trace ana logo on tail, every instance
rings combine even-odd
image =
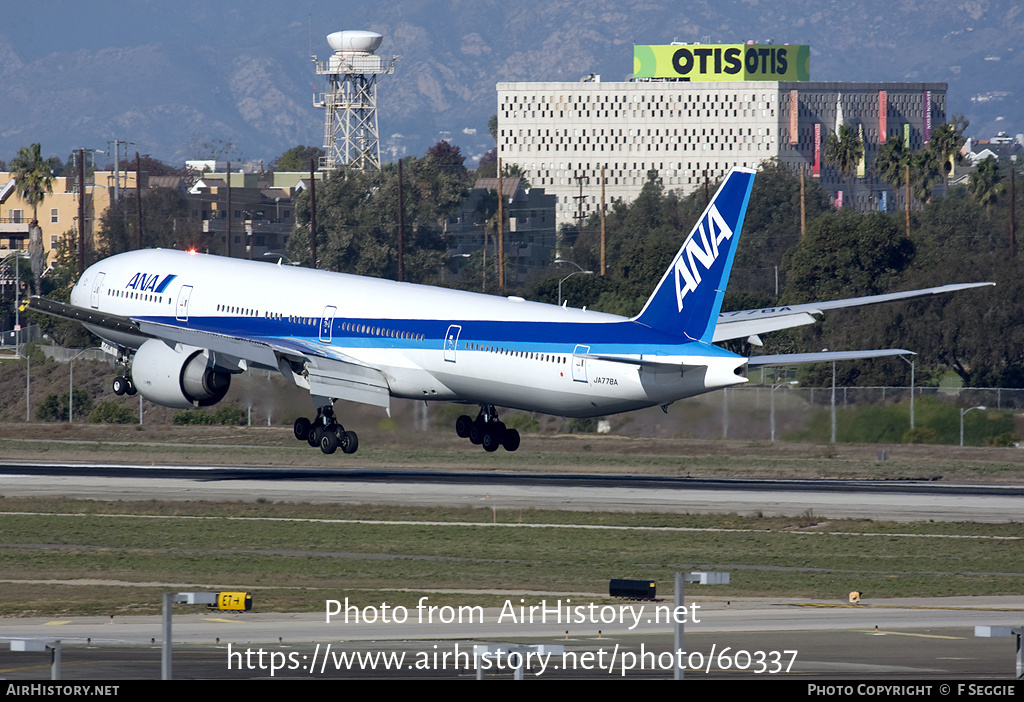
[[[709,270],[718,258],[721,242],[732,239],[733,233],[716,207],[713,203],[706,216],[698,225],[680,251],[674,263],[674,275],[678,312],[683,310],[685,297],[688,293],[696,291],[702,280],[701,269]]]

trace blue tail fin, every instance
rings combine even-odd
[[[684,334],[692,339],[711,343],[738,242],[754,178],[754,171],[735,167],[728,175],[684,243],[649,300],[635,320],[652,328],[675,334]]]

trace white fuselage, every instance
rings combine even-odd
[[[72,304],[110,314],[296,350],[297,355],[319,356],[380,371],[393,397],[481,403],[565,416],[597,416],[655,405],[746,382],[742,374],[745,359],[714,346],[655,329],[618,316],[494,296],[279,265],[169,250],[145,250],[118,255],[89,267],[72,292]],[[93,326],[93,331],[113,344],[136,349],[145,339]]]

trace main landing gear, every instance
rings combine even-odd
[[[355,432],[345,430],[341,424],[336,422],[332,406],[318,408],[316,418],[312,421],[304,417],[298,418],[294,424],[294,435],[297,440],[306,441],[309,445],[314,447],[319,446],[323,454],[332,454],[339,448],[346,454],[355,453],[358,447],[358,438]]]
[[[469,438],[473,444],[482,445],[486,452],[495,452],[500,446],[511,452],[518,450],[520,443],[520,436],[517,430],[507,428],[498,418],[494,405],[481,405],[481,409],[475,421],[467,415],[461,415],[456,422],[456,434],[462,438]]]

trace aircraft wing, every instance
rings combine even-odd
[[[141,330],[138,323],[129,318],[88,309],[39,297],[31,297],[22,306],[22,310],[27,309],[66,319],[104,328],[114,331],[132,334],[145,337],[150,336]]]
[[[754,337],[763,333],[812,324],[816,321],[815,315],[819,315],[828,310],[877,304],[932,295],[944,294],[966,289],[996,285],[990,282],[954,284],[917,290],[821,302],[721,313],[714,333],[713,342],[720,342],[735,339]],[[751,339],[752,343],[759,345],[759,340]]]
[[[753,356],[748,359],[748,367],[752,368],[770,366],[779,366],[810,363],[840,361],[896,356],[909,356],[917,355],[913,352],[901,349],[885,349],[883,350],[874,350],[823,352],[773,355]]]

